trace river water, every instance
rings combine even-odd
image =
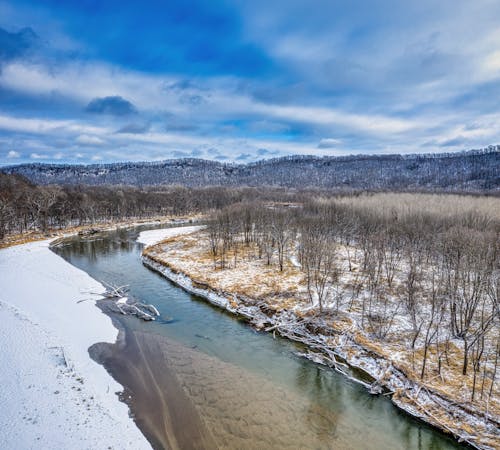
[[[371,395],[362,387],[347,380],[338,374],[295,355],[301,350],[298,345],[264,332],[257,332],[246,324],[190,294],[143,266],[140,259],[142,245],[135,242],[140,228],[111,232],[88,239],[75,237],[54,251],[95,278],[119,285],[129,285],[132,296],[146,303],[154,304],[162,316],[157,322],[144,322],[132,317],[109,313],[121,330],[119,343],[96,346],[92,353],[125,388],[122,400],[128,403],[138,425],[155,448],[204,449],[216,448],[229,449],[452,449],[463,448],[452,439],[401,412],[385,397]]]

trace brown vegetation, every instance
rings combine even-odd
[[[297,315],[312,314],[327,317],[333,328],[354,328],[359,343],[381,355],[422,386],[470,410],[481,411],[498,424],[500,419],[498,380],[500,314],[499,297],[500,263],[500,200],[496,198],[394,194],[376,195],[309,201],[299,208],[254,203],[231,206],[214,215],[203,236],[185,236],[151,249],[161,259],[168,260],[170,265],[216,290],[266,301],[277,311],[284,309],[293,310]],[[168,252],[175,243],[177,253],[173,255]]]

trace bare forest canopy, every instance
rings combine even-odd
[[[132,219],[145,219],[163,216],[174,216],[206,212],[236,203],[259,199],[263,201],[284,202],[302,202],[306,198],[316,195],[305,191],[299,192],[278,188],[231,188],[217,187],[189,188],[178,186],[170,187],[166,186],[142,188],[127,186],[108,186],[36,185],[19,175],[8,175],[0,172],[0,241],[8,235],[36,232],[44,233],[49,230],[62,229],[73,226],[92,225]]]
[[[421,380],[440,380],[452,390],[458,388],[472,404],[498,411],[497,371],[500,352],[500,198],[443,194],[390,194],[380,193],[309,200],[300,207],[267,206],[260,203],[231,205],[213,214],[206,231],[206,241],[215,271],[234,270],[251,260],[260,261],[286,277],[292,258],[296,258],[296,265],[302,272],[311,307],[326,317],[355,317],[362,330],[379,342],[404,344],[404,359]]]
[[[158,162],[136,162],[84,165],[52,164],[25,164],[2,167],[0,171],[9,174],[20,174],[36,184],[82,185],[123,185],[144,186],[177,185],[189,187],[224,186],[268,186],[294,188],[315,188],[345,190],[383,190],[471,192],[500,192],[500,146],[491,146],[485,149],[443,154],[347,156],[338,157],[293,156],[259,161],[247,164],[236,164],[196,159],[177,159]]]

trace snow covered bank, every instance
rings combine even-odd
[[[166,278],[174,282],[188,292],[199,296],[205,299],[210,303],[216,306],[226,310],[234,314],[239,314],[248,318],[249,319],[254,319],[259,314],[260,310],[256,307],[249,307],[241,306],[238,308],[233,307],[227,296],[218,293],[208,287],[200,287],[195,285],[190,277],[180,272],[176,272],[163,263],[158,262],[146,255],[142,255],[142,260],[144,265],[161,274]],[[262,318],[269,319],[264,315],[262,314]]]
[[[301,294],[287,281],[296,277],[294,267],[288,268],[287,279],[275,281],[270,274],[267,279],[266,267],[256,267],[255,260],[247,258],[243,250],[239,251],[239,269],[227,268],[223,271],[214,271],[211,257],[202,233],[169,240],[159,245],[147,248],[143,253],[143,263],[189,291],[230,312],[247,317],[257,328],[278,333],[283,336],[306,345],[309,349],[303,356],[331,367],[349,378],[366,386],[374,394],[385,392],[399,408],[449,433],[477,448],[486,449],[498,448],[500,439],[498,418],[490,412],[484,413],[472,405],[457,401],[452,397],[415,378],[399,360],[388,355],[374,339],[355,326],[344,313],[327,311],[323,314],[310,314],[310,305],[289,301],[290,293],[296,298]],[[275,292],[289,294],[280,297]]]
[[[77,302],[83,299],[100,299],[99,295],[91,294],[104,292],[104,287],[84,272],[67,263],[49,249],[49,241],[45,240],[0,250],[0,343],[2,350],[0,405],[0,448],[150,448],[149,444],[129,416],[128,407],[118,399],[116,392],[123,390],[103,368],[89,357],[88,348],[98,342],[116,342],[117,332],[110,320],[91,301]]]
[[[155,244],[163,240],[168,238],[191,233],[202,229],[205,226],[188,226],[184,227],[179,227],[160,229],[143,231],[139,235],[137,242],[144,244],[146,248],[147,247]]]

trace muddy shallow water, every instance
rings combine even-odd
[[[138,425],[155,448],[206,449],[451,449],[462,447],[444,434],[425,425],[400,412],[387,398],[371,395],[363,388],[348,381],[339,374],[296,356],[300,348],[294,343],[281,339],[273,339],[271,334],[258,332],[224,312],[189,294],[143,266],[140,260],[141,245],[134,242],[139,230],[130,230],[107,233],[89,240],[75,238],[55,251],[71,263],[98,279],[120,285],[129,284],[132,295],[144,302],[155,304],[161,314],[160,320],[153,323],[110,313],[116,325],[122,329],[117,344],[99,344],[90,351],[125,388],[122,399],[128,403]]]

